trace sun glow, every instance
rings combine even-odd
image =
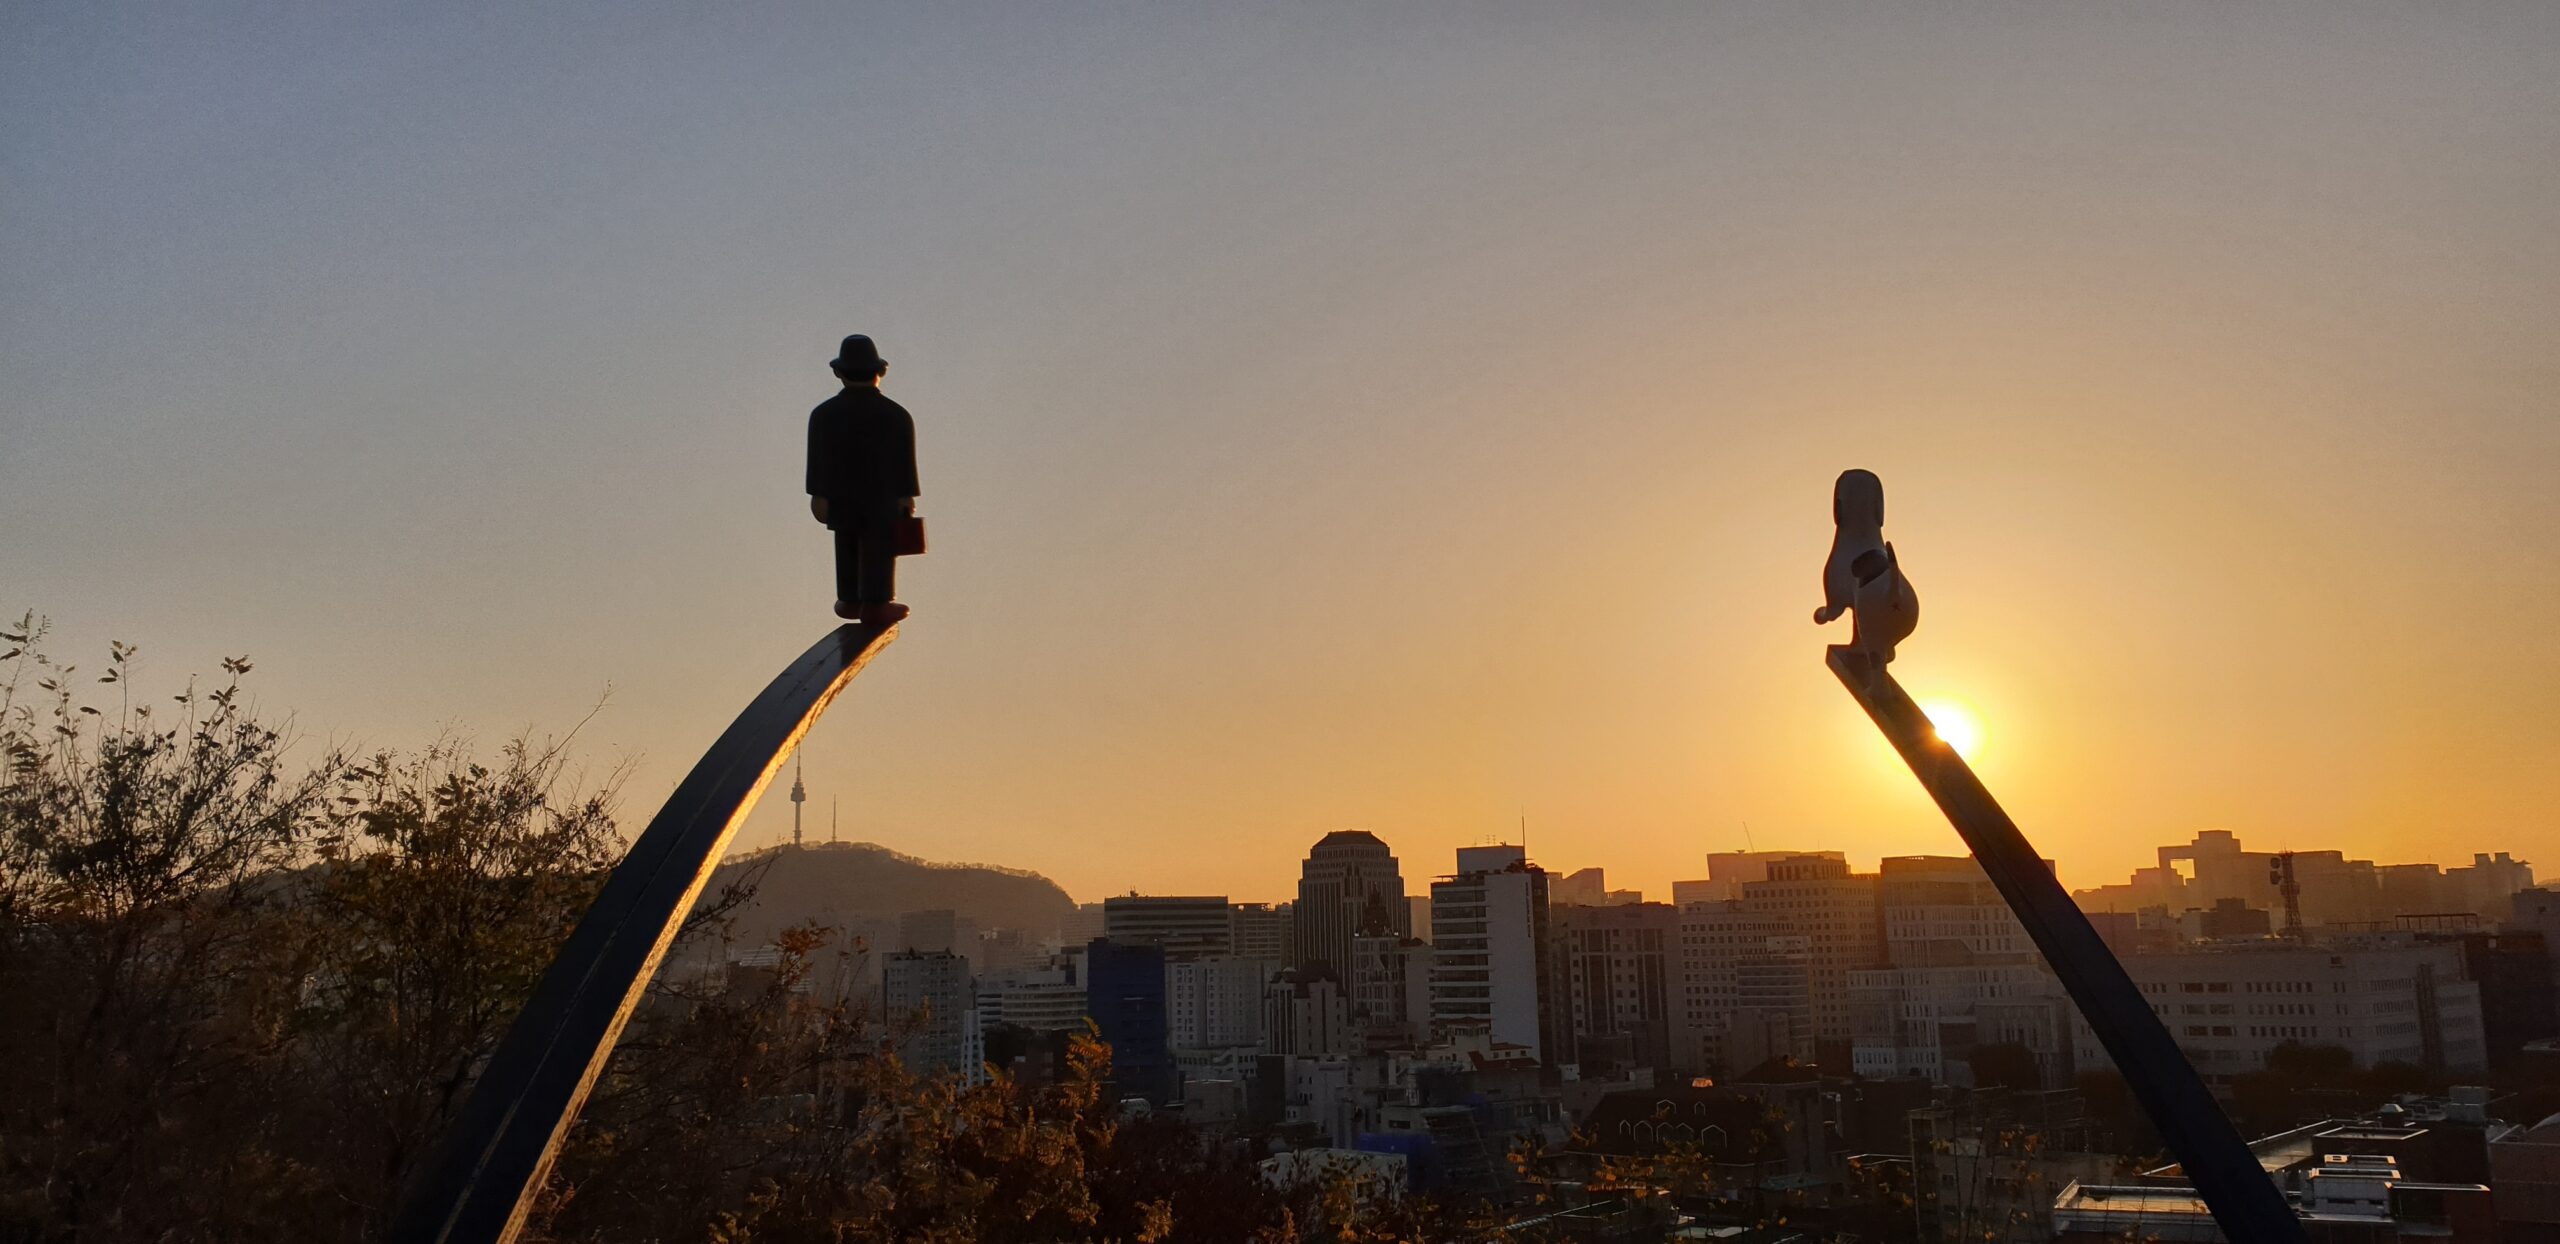
[[[1923,701],[1919,705],[1934,727],[1940,738],[1965,760],[1970,761],[1978,757],[1985,735],[1978,717],[1962,703],[1949,699],[1939,698]]]

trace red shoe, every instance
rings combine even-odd
[[[862,610],[860,604],[838,600],[833,604],[833,611],[839,618],[849,621],[860,621]]]
[[[868,604],[862,607],[863,621],[881,625],[892,625],[908,617],[911,611],[907,605],[893,601]]]

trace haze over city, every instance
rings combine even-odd
[[[1661,895],[1715,849],[1837,847],[1857,861],[1962,848],[1821,664],[1818,577],[1838,470],[1875,468],[1928,614],[1895,674],[1981,719],[1977,767],[2073,887],[2108,883],[2199,829],[2395,862],[2501,850],[2560,867],[2560,652],[2540,629],[2560,608],[2551,327],[2560,305],[2560,10],[2276,4],[2243,9],[1778,7],[1486,15],[1414,6],[1328,13],[938,6],[743,25],[593,7],[528,13],[17,10],[0,64],[0,331],[12,378],[0,415],[0,607],[51,614],[65,657],[138,642],[152,695],[241,652],[307,738],[409,747],[447,725],[485,737],[574,727],[593,769],[629,763],[625,811],[645,815],[774,667],[826,628],[827,552],[797,482],[804,420],[842,333],[871,332],[892,364],[884,389],[916,412],[932,550],[901,581],[917,616],[804,748],[812,823],[924,857],[1037,868],[1086,901],[1129,890],[1285,898],[1308,843],[1336,828],[1375,830],[1422,876],[1462,846],[1528,831],[1537,858]],[[737,845],[787,837],[789,804],[769,797]]]

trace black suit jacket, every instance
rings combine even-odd
[[[900,405],[869,385],[856,385],[822,402],[811,413],[808,438],[807,492],[828,499],[831,506],[863,506],[920,496],[912,416]]]

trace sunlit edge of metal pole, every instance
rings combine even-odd
[[[613,1044],[738,828],[809,729],[868,662],[895,637],[895,626],[840,625],[799,657],[758,694],[700,759],[614,869],[499,1045],[393,1221],[390,1238],[408,1244],[503,1244],[516,1236],[560,1144],[609,1058]]]
[[[2104,941],[1969,765],[1938,737],[1928,719],[1891,675],[1851,649],[1833,645],[1825,662],[1884,734],[1966,843],[2112,1058],[2228,1240],[2250,1244],[2285,1244],[2304,1240],[2299,1219]]]

